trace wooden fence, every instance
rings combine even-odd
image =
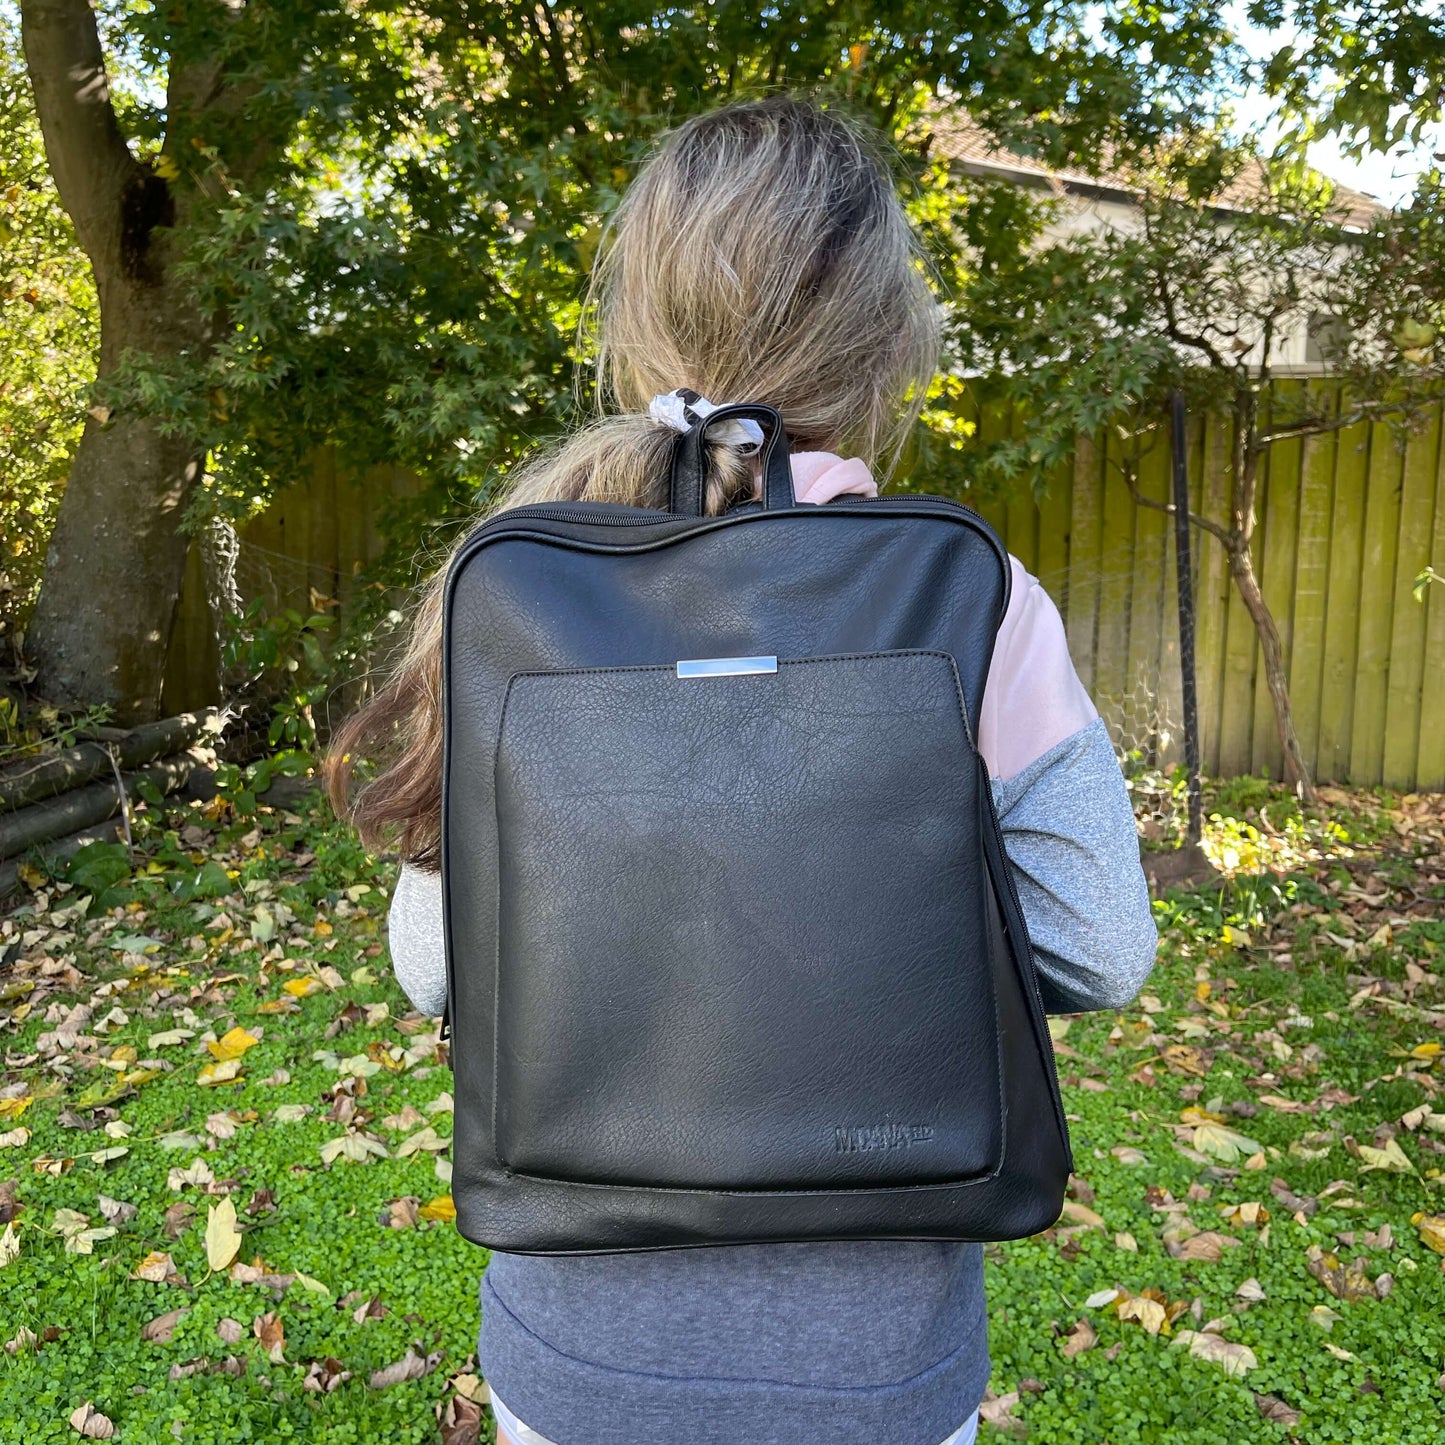
[[[293,608],[304,617],[323,610],[344,625],[358,601],[358,574],[383,555],[386,544],[378,523],[385,503],[417,494],[423,486],[415,474],[391,465],[348,470],[329,448],[317,452],[310,473],[279,493],[270,506],[237,529],[234,558],[230,567],[234,598],[243,604],[262,596],[271,609]],[[166,716],[194,710],[220,701],[220,667],[217,614],[226,604],[213,595],[218,589],[217,567],[207,564],[207,546],[193,545],[173,628],[162,707]]]
[[[1422,603],[1412,596],[1413,581],[1430,561],[1445,571],[1445,462],[1440,414],[1402,449],[1385,423],[1363,424],[1334,434],[1277,443],[1267,455],[1257,508],[1253,563],[1284,643],[1293,709],[1304,755],[1319,779],[1426,789],[1445,786],[1445,586],[1433,585]],[[1039,576],[1061,607],[1077,669],[1121,743],[1173,760],[1180,755],[1182,710],[1172,518],[1155,509],[1136,505],[1104,442],[1081,441],[1069,474],[1054,478],[1040,506],[1026,500],[979,506],[1020,560]],[[1196,666],[1204,769],[1221,777],[1256,771],[1280,777],[1281,753],[1255,632],[1216,540],[1195,528]],[[1192,422],[1189,466],[1193,509],[1218,520],[1228,515],[1230,425],[1220,418]],[[1162,444],[1144,458],[1139,491],[1160,502],[1170,499],[1169,456]],[[1330,384],[1295,380],[1275,384],[1282,389]]]
[[[1426,789],[1445,787],[1445,585],[1432,585],[1423,604],[1412,597],[1413,580],[1430,561],[1445,571],[1445,459],[1440,416],[1401,451],[1383,423],[1276,445],[1267,458],[1259,499],[1254,563],[1284,641],[1295,717],[1305,755],[1319,779]],[[1105,442],[1083,439],[1068,470],[1051,478],[1045,498],[978,505],[1022,562],[1039,577],[1062,610],[1076,667],[1121,745],[1168,763],[1182,753],[1182,716],[1172,518],[1135,504]],[[395,469],[376,468],[351,476],[324,455],[312,476],[241,531],[241,589],[267,567],[271,599],[305,610],[310,586],[347,604],[353,573],[381,551],[374,520],[380,499],[416,489],[415,479]],[[1218,776],[1280,771],[1280,751],[1253,626],[1232,582],[1220,544],[1197,529],[1193,534],[1198,622],[1196,656],[1204,767]],[[177,622],[168,712],[213,702],[214,650],[199,566],[195,566]],[[1194,509],[1220,519],[1227,511],[1229,424],[1212,418],[1191,423],[1190,476]],[[1165,502],[1169,494],[1169,458],[1162,444],[1144,459],[1141,493]],[[1296,379],[1280,387],[1329,385]]]

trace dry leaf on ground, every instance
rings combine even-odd
[[[1395,1139],[1390,1138],[1382,1148],[1359,1144],[1346,1139],[1346,1150],[1361,1161],[1362,1172],[1377,1170],[1399,1173],[1414,1173],[1414,1166]]]
[[[1011,1414],[1012,1410],[1018,1405],[1020,1396],[1018,1391],[1012,1391],[1000,1396],[994,1396],[990,1390],[978,1407],[979,1419],[997,1432],[1007,1437],[1022,1439],[1027,1437],[1027,1426]]]
[[[401,1360],[373,1372],[370,1378],[370,1387],[379,1390],[407,1381],[423,1377],[435,1370],[442,1357],[440,1352],[430,1353],[423,1357],[410,1348]]]
[[[1307,1252],[1306,1265],[1308,1272],[1322,1284],[1335,1298],[1350,1302],[1373,1300],[1379,1297],[1375,1286],[1358,1261],[1350,1265],[1343,1264],[1334,1253],[1323,1251],[1319,1245],[1311,1245]]]
[[[1227,1340],[1221,1335],[1208,1331],[1183,1330],[1174,1339],[1174,1346],[1187,1345],[1192,1356],[1219,1364],[1228,1375],[1241,1376],[1257,1366],[1259,1361],[1248,1346]]]
[[[344,1367],[343,1362],[336,1358],[328,1356],[321,1359],[312,1361],[301,1383],[303,1390],[325,1394],[330,1393],[351,1378],[351,1372]]]
[[[151,1251],[136,1268],[132,1275],[133,1278],[150,1282],[181,1286],[186,1285],[185,1277],[177,1271],[170,1254],[156,1251]]]
[[[1166,1311],[1164,1306],[1157,1301],[1140,1296],[1135,1296],[1119,1300],[1116,1313],[1121,1322],[1136,1322],[1149,1334],[1159,1334],[1166,1322]]]
[[[189,1311],[185,1308],[176,1308],[151,1320],[142,1328],[141,1337],[145,1342],[166,1343],[170,1342],[175,1329],[181,1318]]]
[[[83,1437],[97,1439],[111,1439],[115,1434],[115,1428],[110,1419],[96,1409],[92,1403],[86,1401],[69,1416],[69,1425]]]
[[[1066,1199],[1063,1203],[1060,1219],[1066,1219],[1077,1225],[1090,1228],[1105,1228],[1105,1223],[1102,1216],[1084,1204],[1072,1199]]]
[[[1271,1423],[1292,1427],[1300,1421],[1300,1412],[1290,1406],[1274,1395],[1255,1393],[1253,1398],[1262,1418]]]
[[[480,1406],[455,1394],[438,1408],[438,1417],[441,1445],[477,1445],[481,1438],[481,1429],[483,1414]]]
[[[279,1364],[284,1363],[285,1336],[283,1323],[273,1310],[257,1317],[253,1323],[253,1331],[273,1363]]]
[[[1435,1215],[1418,1212],[1411,1216],[1411,1223],[1417,1229],[1421,1242],[1434,1252],[1445,1255],[1445,1215]]]
[[[238,1026],[231,1029],[218,1040],[208,1042],[206,1048],[217,1061],[237,1060],[249,1049],[259,1043],[259,1038]]]

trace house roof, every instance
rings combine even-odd
[[[984,128],[958,109],[931,109],[924,122],[933,133],[933,152],[958,162],[969,173],[1009,178],[1046,187],[1060,195],[1114,193],[1128,201],[1137,194],[1137,187],[1123,168],[1103,166],[1093,175],[1081,169],[1050,167],[1038,159],[1021,155],[1000,144]],[[1210,202],[1218,209],[1248,211],[1264,183],[1264,168],[1257,159],[1251,159],[1237,176]],[[1362,230],[1389,208],[1374,197],[1336,182],[1335,203],[1343,213],[1343,225]]]

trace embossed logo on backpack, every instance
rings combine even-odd
[[[856,1127],[835,1125],[834,1134],[835,1152],[849,1152],[906,1147],[932,1142],[934,1133],[932,1125],[885,1123]]]

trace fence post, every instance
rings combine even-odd
[[[1184,396],[1176,390],[1171,397],[1172,469],[1181,672],[1188,799],[1188,845],[1198,845],[1202,836],[1202,803],[1194,638],[1195,624],[1192,577],[1186,422]]]

